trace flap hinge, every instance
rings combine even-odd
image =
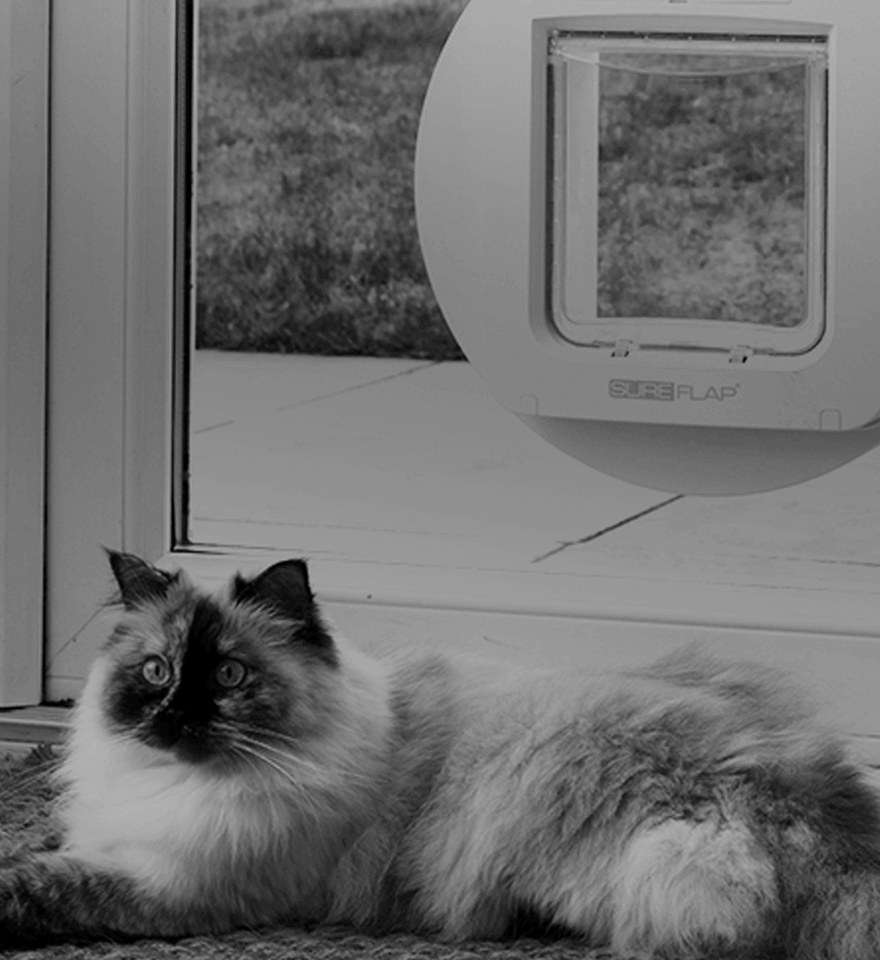
[[[740,363],[745,363],[753,355],[754,351],[752,347],[747,345],[736,345],[731,350],[727,361],[732,364]]]
[[[622,338],[617,340],[613,349],[611,356],[616,358],[628,356],[634,348],[634,342],[631,340]]]

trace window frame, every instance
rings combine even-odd
[[[171,496],[173,367],[175,196],[175,4],[170,0],[82,0],[53,6],[49,308],[49,408],[47,450],[46,624],[48,697],[75,696],[80,683],[63,663],[104,635],[97,605],[110,594],[102,546],[133,551],[154,559],[170,551],[172,532]]]
[[[169,322],[191,294],[190,267],[174,250],[191,228],[193,207],[177,204],[176,168],[190,161],[177,136],[181,102],[176,92],[177,20],[195,5],[183,0],[80,0],[54,6],[52,70],[52,180],[47,545],[47,690],[50,697],[77,696],[90,659],[108,633],[100,605],[112,586],[101,544],[138,553],[154,563],[182,567],[209,586],[219,585],[234,569],[254,569],[266,563],[266,551],[182,547],[183,429],[187,386],[182,361],[191,347],[190,336]],[[749,656],[801,667],[851,708],[844,721],[857,732],[864,754],[880,763],[880,706],[870,682],[880,660],[875,597],[864,592],[816,590],[816,584],[701,585],[698,591],[657,569],[636,569],[625,582],[602,574],[548,577],[540,571],[473,570],[466,567],[407,568],[389,554],[368,563],[342,559],[311,563],[313,582],[329,617],[359,641],[379,647],[418,640],[544,662],[588,665],[596,669],[642,662],[689,639],[703,639],[732,655]]]
[[[43,666],[42,647],[45,379],[47,208],[49,0],[13,0],[0,6],[0,396],[0,608],[0,707],[33,703],[41,695]]]

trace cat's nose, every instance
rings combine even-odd
[[[184,711],[178,708],[171,708],[164,711],[157,717],[156,724],[157,731],[162,738],[169,746],[177,742],[184,733],[188,732],[189,725]]]

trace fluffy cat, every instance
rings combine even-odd
[[[63,845],[0,865],[0,945],[86,938],[175,937],[270,925],[332,922],[374,930],[408,930],[447,939],[503,937],[526,915],[579,936],[587,943],[645,957],[782,956],[805,960],[876,960],[880,955],[880,802],[838,741],[818,726],[809,707],[773,673],[754,665],[723,665],[690,649],[642,670],[602,675],[462,662],[431,651],[375,662],[327,629],[314,600],[303,560],[279,562],[251,580],[237,575],[222,596],[208,596],[180,573],[166,573],[129,554],[109,552],[125,609],[87,678],[60,773]]]

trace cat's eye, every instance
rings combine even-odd
[[[215,678],[220,686],[226,688],[233,688],[239,686],[244,679],[246,672],[244,665],[238,660],[231,658],[227,658],[220,662],[215,671]]]
[[[142,665],[142,674],[149,683],[155,686],[163,686],[167,685],[171,678],[171,669],[167,661],[162,657],[157,655],[146,658]]]

